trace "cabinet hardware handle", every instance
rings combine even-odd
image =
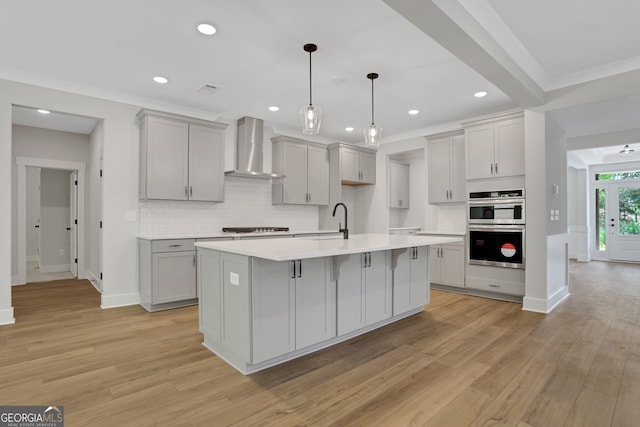
[[[192,188],[192,186],[189,186],[189,197],[192,197],[193,193]]]
[[[170,244],[169,247],[171,248],[175,248],[180,247],[183,245],[181,244]]]
[[[184,194],[185,198],[188,197],[188,189],[186,185],[184,188]]]
[[[292,260],[293,270],[291,278],[295,278],[296,276],[296,264],[295,260]]]
[[[363,252],[362,254],[362,258],[363,268],[366,268],[367,266],[366,258],[367,260],[366,252]]]
[[[196,264],[196,256],[194,253],[193,258],[193,264],[192,264],[195,268]]]
[[[498,163],[495,163],[495,173],[497,176],[498,172]]]
[[[368,265],[366,266],[371,267],[371,253],[369,252],[367,252],[368,258]]]
[[[302,265],[301,260],[297,260],[298,262],[298,276],[296,277],[302,277]]]
[[[495,164],[491,163],[491,175],[495,174],[494,173],[494,165]]]
[[[489,287],[498,288],[502,287],[500,285],[490,284],[489,283]]]

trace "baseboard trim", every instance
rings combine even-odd
[[[114,308],[126,306],[136,305],[140,304],[140,297],[139,293],[129,293],[131,294],[108,295],[102,294],[101,299],[101,308],[106,309],[110,308]]]
[[[40,266],[40,272],[43,273],[53,273],[66,272],[70,271],[70,264],[65,264],[63,265],[52,265]]]
[[[555,294],[547,299],[543,299],[528,297],[523,297],[523,310],[547,314],[551,312],[567,298],[571,295],[570,294],[567,287],[564,287]]]
[[[102,284],[100,279],[94,274],[90,271],[87,270],[85,273],[85,276],[90,282],[98,292],[102,293]]]
[[[15,323],[14,312],[13,307],[10,307],[12,308],[1,310],[0,311],[0,325],[6,325],[13,324]]]
[[[26,283],[19,283],[19,277],[16,275],[11,277],[11,282],[12,286],[16,286],[23,285]]]

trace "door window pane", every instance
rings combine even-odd
[[[619,235],[640,235],[640,224],[639,220],[640,210],[640,188],[619,188],[618,192],[619,206]]]
[[[596,237],[596,247],[601,251],[606,251],[606,238],[607,234],[606,221],[606,193],[604,188],[597,188],[595,196],[596,204],[596,230],[598,230]]]

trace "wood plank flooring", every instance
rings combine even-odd
[[[309,356],[245,377],[201,346],[202,336],[198,331],[196,306],[149,314],[139,306],[101,310],[99,295],[87,281],[64,280],[13,287],[16,324],[0,327],[0,405],[64,405],[66,426],[465,426],[639,426],[640,420],[640,264],[570,263],[570,297],[550,315],[523,312],[519,304],[435,291],[425,312]]]

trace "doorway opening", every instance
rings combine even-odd
[[[604,258],[612,260],[640,262],[640,170],[596,173],[594,182],[595,234],[594,251],[598,258]]]
[[[17,173],[18,195],[17,217],[18,227],[18,279],[16,284],[24,284],[29,281],[27,275],[28,267],[33,267],[32,278],[41,279],[43,274],[63,273],[65,277],[60,278],[78,277],[78,272],[85,271],[85,249],[84,245],[85,221],[85,176],[86,164],[79,162],[69,162],[45,159],[18,157],[16,161],[18,169]],[[40,186],[35,195],[27,187]],[[36,202],[33,197],[39,197],[39,208],[35,208]],[[52,280],[50,276],[45,276],[44,280]],[[30,182],[39,180],[39,185]],[[35,219],[34,209],[39,217]]]
[[[77,214],[78,210],[77,203],[77,171],[51,169],[28,166],[26,170],[26,246],[27,254],[26,283],[78,278],[77,262],[78,245]]]

